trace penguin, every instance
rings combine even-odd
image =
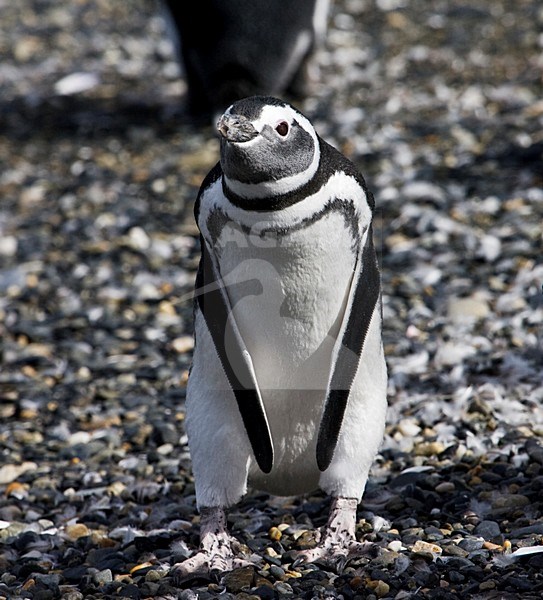
[[[244,97],[259,94],[281,95],[286,92],[299,99],[305,94],[309,80],[308,73],[314,52],[324,39],[330,0],[299,0],[295,3],[285,0],[199,0],[195,3],[189,1],[163,0],[164,12],[170,33],[175,43],[180,60],[184,67],[188,91],[187,108],[191,115],[204,119],[218,115],[233,102]]]
[[[373,198],[356,166],[318,135],[308,118],[290,104],[274,97],[256,96],[235,101],[219,119],[220,160],[203,180],[195,205],[195,218],[200,232],[201,256],[195,287],[195,348],[187,387],[186,424],[200,518],[201,545],[196,554],[173,568],[180,579],[196,572],[226,571],[245,564],[237,542],[226,528],[226,510],[241,499],[248,486],[281,496],[300,495],[320,488],[331,496],[330,516],[316,547],[300,553],[299,561],[334,561],[365,550],[365,545],[355,539],[356,508],[362,496],[370,468],[381,443],[385,426],[387,375],[382,339],[380,275],[372,237]]]

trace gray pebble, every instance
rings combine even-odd
[[[467,537],[459,542],[458,546],[464,550],[470,553],[475,551],[481,549],[483,545],[483,541],[475,538]]]
[[[476,526],[474,530],[474,534],[482,537],[486,540],[490,540],[500,535],[501,533],[500,527],[498,523],[494,521],[488,520],[483,520]]]
[[[272,564],[269,569],[271,574],[272,575],[277,579],[282,579],[285,575],[285,570],[279,566],[277,566],[274,564]]]
[[[517,528],[511,529],[510,536],[513,538],[518,538],[531,535],[543,535],[543,522],[538,522],[528,526]]]
[[[105,569],[98,572],[93,575],[93,581],[98,585],[102,585],[113,582],[113,577],[111,569]]]

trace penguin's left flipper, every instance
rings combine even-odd
[[[332,367],[323,414],[321,420],[317,444],[317,463],[320,471],[324,471],[330,466],[338,440],[351,389],[359,364],[365,340],[371,320],[380,297],[380,275],[373,240],[372,226],[370,225],[366,233],[366,241],[359,251],[344,316],[332,358]]]
[[[228,295],[213,256],[205,240],[201,235],[201,259],[197,276],[196,285],[198,306],[203,315],[221,363],[234,394],[257,464],[263,472],[268,473],[272,470],[274,450],[268,422],[250,355],[244,343],[234,318]]]

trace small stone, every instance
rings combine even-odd
[[[45,187],[41,184],[36,184],[22,190],[21,195],[21,203],[29,208],[33,207],[37,204],[41,203],[44,199],[46,195],[46,191]]]
[[[59,586],[59,590],[62,595],[62,600],[83,600],[84,596],[80,591],[74,589],[70,586],[65,585],[63,586]]]
[[[70,583],[79,583],[84,576],[86,575],[87,571],[87,567],[83,565],[78,566],[70,567],[63,570],[62,574],[65,579]]]
[[[425,456],[427,457],[441,454],[445,449],[445,445],[440,442],[435,441],[433,442],[422,442],[415,445],[414,450],[415,454],[419,456]]]
[[[491,590],[496,588],[496,582],[493,580],[486,580],[488,581],[481,582],[479,585],[479,590],[482,591]]]
[[[525,446],[527,453],[531,460],[543,466],[543,447],[534,439],[528,439]]]
[[[449,300],[448,309],[448,316],[453,322],[462,324],[470,320],[476,320],[486,318],[490,311],[488,303],[485,299],[477,297],[470,297],[466,298],[453,298]]]
[[[403,186],[402,193],[407,198],[411,200],[424,200],[428,199],[440,204],[445,200],[446,195],[441,187],[433,183],[426,181],[411,181]]]
[[[83,431],[78,431],[72,434],[71,434],[68,440],[68,445],[73,446],[80,444],[88,444],[91,440],[91,436],[89,432]]]
[[[268,533],[268,534],[271,540],[278,541],[282,538],[282,533],[279,528],[275,527],[271,527]]]
[[[491,543],[493,542],[485,541],[482,547],[486,549],[486,550],[495,551],[502,551],[503,549],[502,545]]]
[[[510,533],[511,537],[516,538],[525,536],[530,535],[543,535],[543,522],[537,522],[532,525],[530,525],[523,527],[512,529]]]
[[[387,546],[388,550],[392,552],[398,552],[403,548],[402,543],[400,540],[392,540]]]
[[[145,598],[149,597],[154,598],[158,596],[158,592],[160,588],[160,584],[146,581],[140,588],[143,593]]]
[[[128,233],[129,242],[131,247],[135,249],[143,251],[147,250],[150,246],[150,239],[146,232],[140,227],[133,227]]]
[[[274,589],[281,595],[286,596],[290,596],[294,594],[293,588],[288,583],[284,582],[280,581],[282,582],[276,582],[274,585]]]
[[[32,596],[33,600],[55,600],[56,595],[54,591],[49,589],[41,589],[34,591]]]
[[[123,483],[119,481],[114,481],[114,482],[110,484],[107,488],[107,492],[113,496],[120,496],[126,489],[126,485]]]
[[[56,82],[54,88],[56,93],[60,95],[75,95],[89,90],[97,86],[100,82],[98,75],[94,73],[76,72],[65,76]]]
[[[453,556],[463,558],[467,558],[469,552],[465,550],[455,543],[450,543],[443,546],[443,550],[445,554],[449,556]]]
[[[478,538],[467,537],[459,541],[458,546],[460,547],[469,553],[479,550],[483,547],[483,540]]]
[[[96,585],[100,586],[104,585],[113,581],[113,575],[111,569],[105,569],[98,572],[93,575],[93,580],[96,584]]]
[[[68,538],[74,541],[82,537],[88,536],[91,532],[85,524],[79,523],[66,526],[65,531]]]
[[[504,494],[493,500],[491,512],[493,516],[500,516],[507,513],[512,510],[523,508],[530,504],[530,500],[526,496],[519,494]]]
[[[373,591],[377,597],[381,598],[387,595],[390,590],[390,586],[385,582],[381,580],[371,580],[366,583],[366,587],[367,587]]]
[[[171,344],[174,351],[180,354],[184,354],[193,350],[194,348],[194,338],[191,336],[182,336],[172,340]]]
[[[483,257],[486,261],[490,262],[494,262],[500,255],[502,250],[502,244],[500,239],[493,235],[487,234],[482,236],[480,242],[479,255]]]
[[[33,462],[27,461],[19,465],[13,464],[6,464],[0,467],[0,485],[8,484],[14,481],[27,471],[34,470],[38,468],[37,464]]]
[[[484,538],[486,540],[490,540],[500,535],[501,533],[500,527],[498,523],[494,521],[488,520],[483,520],[476,526],[473,533]]]
[[[301,573],[297,571],[287,570],[285,574],[285,577],[288,578],[294,578],[294,579],[303,577],[302,576],[302,573]]]
[[[353,590],[357,590],[363,587],[364,587],[366,582],[364,578],[358,575],[356,575],[349,581],[349,585]]]
[[[471,357],[476,353],[476,349],[466,343],[446,342],[439,346],[434,359],[437,365],[450,367],[462,363],[467,358]]]
[[[387,569],[391,567],[397,563],[398,559],[402,560],[405,556],[396,551],[389,551],[387,552],[383,552],[376,558],[371,561],[371,564],[377,568],[383,567],[383,568]],[[406,549],[403,546],[399,549]]]
[[[440,494],[446,494],[454,492],[456,488],[455,484],[453,482],[449,482],[445,481],[440,483],[435,487],[435,491]]]
[[[413,553],[418,554],[425,556],[429,556],[433,558],[442,554],[442,548],[436,544],[429,543],[422,540],[418,540],[411,549]]]
[[[219,584],[217,583],[210,583],[208,586],[208,591],[216,593],[223,593],[225,592],[225,588]]]
[[[421,432],[421,428],[414,419],[402,419],[397,426],[402,435],[406,437],[415,437]]]
[[[278,565],[271,564],[273,565],[270,565],[270,573],[274,578],[278,580],[282,580],[285,576],[285,570],[281,567]]]
[[[12,497],[21,500],[28,496],[28,491],[30,486],[27,484],[23,484],[17,481],[14,481],[7,486],[5,492],[5,497]]]
[[[240,592],[245,588],[249,588],[252,586],[255,576],[255,569],[252,567],[244,567],[233,570],[224,577],[224,584],[229,592],[234,593]]]
[[[166,456],[170,454],[174,451],[175,447],[172,443],[166,443],[159,446],[158,446],[156,450],[158,454],[162,456]]]
[[[17,238],[13,236],[0,236],[0,256],[8,257],[12,257],[16,255],[18,243],[17,242]]]
[[[316,531],[303,531],[299,536],[297,531],[293,536],[296,539],[298,547],[303,550],[313,548],[316,543]]]
[[[171,301],[164,300],[159,303],[158,309],[159,313],[160,313],[169,317],[177,317],[177,313],[174,305]],[[192,337],[190,336],[182,336],[185,337]],[[182,339],[181,337],[176,339]]]
[[[129,573],[134,576],[141,575],[142,575],[148,572],[146,570],[145,573],[139,572],[144,570],[149,569],[153,566],[153,563],[148,562],[144,562],[136,565],[130,569]]]
[[[276,597],[276,593],[272,586],[266,580],[266,583],[257,586],[251,593],[258,598],[265,600],[274,600]]]

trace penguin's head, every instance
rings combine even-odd
[[[259,96],[254,96],[237,101],[231,105],[219,119],[217,125],[221,143],[220,161],[226,185],[234,194],[247,198],[263,198],[291,192],[308,182],[315,174],[319,165],[320,155],[319,139],[309,120],[291,105],[275,98]]]

